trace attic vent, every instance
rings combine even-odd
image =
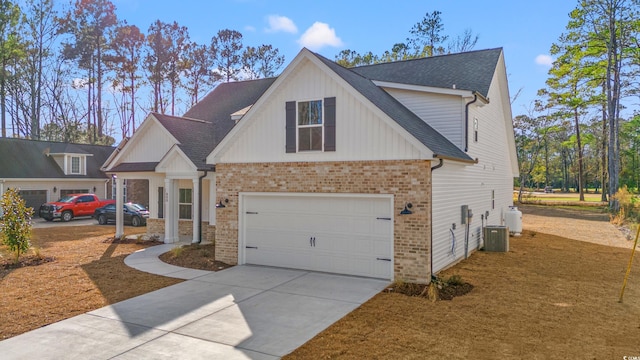
[[[232,120],[237,124],[240,119],[249,111],[252,106],[253,105],[250,105],[246,107],[231,114],[231,120]]]

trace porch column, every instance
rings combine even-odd
[[[192,243],[197,243],[200,241],[199,236],[199,232],[201,224],[200,214],[199,209],[199,205],[200,201],[199,196],[200,192],[199,181],[198,176],[192,180],[193,184],[192,201],[192,213],[193,213],[192,217],[193,221],[192,224],[193,228],[192,229],[193,233],[192,238]]]
[[[167,195],[167,202],[165,210],[164,208],[165,231],[164,243],[172,243],[178,241],[175,237],[174,225],[176,220],[175,218],[176,214],[175,210],[176,202],[175,204],[174,184],[175,180],[166,178],[164,179],[165,184],[164,188]]]
[[[124,235],[123,210],[124,203],[123,200],[123,179],[120,177],[116,177],[116,229],[115,238],[119,238]]]

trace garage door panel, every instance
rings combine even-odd
[[[285,267],[373,277],[390,278],[392,273],[391,262],[375,260],[379,258],[391,259],[392,255],[393,221],[379,219],[391,219],[391,209],[392,199],[388,197],[362,197],[316,196],[248,195],[243,198],[245,212],[243,225],[246,246],[250,247],[245,250],[245,263]]]

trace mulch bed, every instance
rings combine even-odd
[[[14,259],[4,259],[0,261],[0,268],[7,270],[16,269],[23,267],[32,266],[36,266],[44,264],[50,262],[55,261],[55,257],[48,256],[24,255],[22,255],[17,263]]]
[[[164,262],[177,266],[195,269],[213,271],[217,271],[225,269],[232,266],[223,262],[215,260],[214,255],[214,244],[193,244],[191,245],[186,245],[163,254],[159,258]]]

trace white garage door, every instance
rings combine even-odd
[[[393,261],[393,236],[392,197],[385,196],[289,195],[242,195],[240,255],[244,254],[244,263],[337,273],[388,279],[392,279]]]

